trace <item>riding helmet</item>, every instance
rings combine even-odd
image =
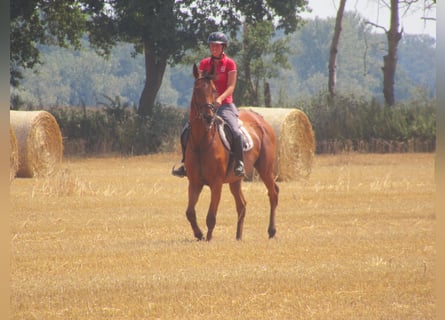
[[[222,32],[213,32],[209,35],[208,40],[208,44],[213,43],[215,43],[227,45],[228,40],[226,35]]]

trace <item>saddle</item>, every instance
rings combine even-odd
[[[232,132],[229,126],[221,117],[217,116],[216,125],[223,144],[228,151],[230,151],[233,137]],[[252,149],[254,145],[253,140],[250,134],[243,124],[242,120],[238,119],[240,129],[240,133],[242,137],[243,145],[243,151],[248,151]]]

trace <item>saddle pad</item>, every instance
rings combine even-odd
[[[252,149],[254,145],[253,140],[250,134],[246,128],[240,122],[240,132],[243,138],[243,151],[248,151]],[[217,125],[221,139],[223,143],[227,150],[231,150],[230,144],[226,136],[226,134],[224,130],[224,122],[218,122]]]
[[[248,151],[252,149],[254,145],[253,140],[250,134],[244,126],[240,126],[240,131],[243,136],[243,151]]]

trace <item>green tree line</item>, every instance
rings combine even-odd
[[[138,105],[138,114],[143,115],[152,115],[155,102],[167,65],[174,65],[183,61],[188,51],[196,49],[200,44],[204,44],[209,33],[218,30],[230,33],[233,37],[239,30],[242,23],[253,25],[264,22],[273,22],[273,30],[282,30],[287,34],[295,31],[302,21],[300,13],[308,10],[307,0],[270,0],[264,1],[242,0],[238,1],[172,0],[108,0],[104,1],[90,0],[62,0],[58,1],[30,0],[18,0],[11,6],[10,15],[11,42],[10,81],[15,87],[22,77],[21,68],[32,67],[41,60],[37,44],[49,44],[54,43],[60,46],[71,46],[78,49],[80,36],[84,33],[95,50],[104,56],[108,56],[111,49],[121,42],[132,44],[135,54],[143,54],[144,60],[145,79]]]
[[[40,46],[43,64],[32,70],[24,70],[22,84],[11,91],[14,104],[24,103],[39,106],[69,105],[74,106],[84,105],[91,106],[96,105],[102,96],[119,96],[123,102],[137,105],[145,82],[144,62],[142,55],[131,56],[134,50],[131,44],[121,43],[112,49],[107,60],[89,46],[85,39],[81,49],[75,50],[53,46]],[[259,59],[251,65],[259,71],[253,73],[253,82],[257,83],[258,97],[250,98],[241,71],[235,96],[238,105],[265,105],[263,92],[264,78],[269,80],[272,100],[270,105],[282,107],[295,107],[314,95],[327,90],[328,76],[328,56],[334,19],[317,19],[308,21],[301,29],[288,36],[281,33],[275,35],[274,40],[285,40],[287,53],[281,64],[269,62],[276,68],[266,76],[264,63],[273,59],[272,52]],[[381,73],[382,59],[385,49],[385,35],[370,32],[359,15],[348,13],[344,19],[337,64],[337,90],[343,94],[352,94],[383,101]],[[435,98],[436,72],[435,39],[425,35],[406,35],[400,41],[398,67],[396,75],[395,92],[398,101],[405,101],[417,97],[421,91],[427,98]],[[157,103],[188,108],[192,85],[191,64],[201,57],[196,55],[191,57],[183,64],[167,67],[162,85],[157,96]],[[228,49],[241,69],[245,58],[238,44],[241,40],[234,38]],[[204,47],[199,55],[208,54]]]
[[[265,105],[300,108],[309,115],[317,138],[317,152],[337,152],[345,149],[371,152],[412,151],[433,151],[435,147],[435,40],[428,36],[416,35],[404,35],[399,46],[399,60],[395,85],[398,104],[390,109],[383,106],[381,66],[386,44],[383,34],[372,33],[358,14],[345,14],[337,64],[337,98],[327,99],[329,45],[335,19],[317,19],[309,21],[294,34],[275,30],[271,24],[257,22],[253,30],[232,33],[228,52],[238,63],[240,70],[237,89],[235,93],[237,105]],[[20,69],[21,84],[11,88],[11,108],[18,109],[49,108],[59,121],[65,138],[66,151],[75,154],[109,152],[136,154],[174,150],[177,146],[179,132],[186,120],[192,85],[191,64],[209,53],[205,45],[198,46],[181,59],[182,64],[175,63],[165,68],[162,85],[157,93],[157,102],[149,117],[140,114],[140,93],[146,85],[146,59],[137,53],[134,43],[119,42],[107,48],[106,60],[85,38],[76,45],[76,50],[51,45],[51,41],[43,42],[35,48],[41,53],[42,65],[34,65],[34,69]],[[270,90],[270,102],[264,93],[267,86]],[[242,71],[246,67],[249,62],[249,78]],[[251,42],[252,46],[245,46],[246,41]]]

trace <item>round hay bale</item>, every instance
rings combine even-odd
[[[14,131],[10,123],[9,135],[10,137],[10,182],[15,178],[17,173],[19,161],[18,158],[18,148],[17,139]]]
[[[277,152],[277,181],[284,181],[295,180],[299,178],[307,178],[311,173],[315,149],[315,138],[311,123],[304,112],[295,108],[271,108],[249,107],[242,107],[239,109],[251,110],[258,113],[263,116],[266,121],[273,127],[278,141]]]
[[[17,138],[19,167],[18,165],[17,177],[26,177],[47,176],[53,172],[62,160],[63,154],[63,147],[61,131],[56,120],[53,115],[46,111],[10,111],[10,123],[14,130]]]
[[[315,136],[310,122],[306,114],[299,110],[295,109],[286,116],[281,126],[279,142],[278,177],[281,180],[293,180],[300,177],[308,177],[311,173],[315,149]]]
[[[277,139],[279,138],[280,134],[281,125],[285,117],[291,112],[296,109],[284,108],[275,108],[255,107],[251,107],[243,106],[238,109],[243,110],[251,110],[261,115],[273,128],[275,132]]]

